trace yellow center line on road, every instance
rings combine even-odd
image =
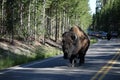
[[[101,76],[101,78],[100,76],[98,80],[102,80],[112,67],[117,61],[119,59],[120,55],[119,53],[115,60],[111,60],[110,64],[112,64],[106,68],[108,69],[106,70],[105,71]]]
[[[120,48],[117,53],[114,55],[110,61],[108,61],[108,63],[99,70],[91,79],[92,80],[102,80],[112,67],[117,61],[119,59],[120,55]]]

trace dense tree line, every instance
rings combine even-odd
[[[91,22],[91,16],[89,12],[90,9],[88,4],[88,0],[0,0],[0,38],[8,38],[12,43],[14,39],[16,39],[23,40],[27,42],[30,42],[35,40],[39,40],[41,38],[45,38],[45,37],[54,39],[56,41],[58,40],[63,32],[68,29],[73,25],[76,24],[82,27],[84,30],[87,29],[87,28]]]
[[[100,10],[101,11],[96,12],[96,14],[94,14],[93,19],[94,17],[93,23],[94,29],[97,30],[102,30],[108,32],[115,31],[119,33],[120,35],[120,0],[99,0],[104,2],[104,6],[103,4]],[[101,3],[102,5],[102,2]]]

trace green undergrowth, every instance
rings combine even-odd
[[[35,53],[36,53],[35,58],[38,59],[45,59],[46,58],[55,56],[60,54],[61,53],[59,49],[57,48],[56,48],[49,46],[40,46],[42,47],[37,47]]]
[[[22,55],[8,51],[9,50],[0,49],[0,70],[3,69],[14,66],[22,64],[27,63],[31,61],[37,60],[41,60],[47,58],[55,56],[59,54],[60,54],[60,50],[56,48],[49,46],[43,46],[45,45],[37,47],[36,48],[34,51],[35,52],[33,52],[29,55],[27,55],[27,53],[23,55]],[[1,54],[6,54],[7,53],[8,54],[9,52],[9,55],[3,55]]]
[[[97,38],[91,37],[90,40],[91,45],[92,44],[97,43],[98,39],[97,41]]]

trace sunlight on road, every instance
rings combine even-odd
[[[117,76],[119,78],[120,70],[120,61],[119,63],[120,52],[119,47],[120,49],[120,41],[118,40],[111,39],[110,41],[105,40],[101,40],[97,43],[91,46],[87,52],[85,59],[85,64],[81,65],[83,66],[78,66],[78,64],[74,67],[69,67],[69,61],[62,58],[62,55],[56,56],[57,57],[47,59],[40,61],[39,60],[32,63],[33,62],[23,65],[16,66],[14,67],[8,68],[8,70],[1,72],[0,73],[0,79],[3,78],[3,80],[5,80],[9,77],[11,78],[9,79],[17,78],[14,80],[18,80],[18,76],[19,78],[19,80],[22,80],[25,76],[26,80],[61,80],[61,79],[66,80],[72,80],[74,77],[74,80],[96,80],[101,79],[101,80],[107,76],[108,78],[112,76],[113,78]],[[110,80],[108,79],[103,79],[106,80]],[[115,80],[113,79],[111,78],[111,80]],[[117,80],[119,80],[118,79],[114,79]],[[4,74],[4,78],[3,76]]]
[[[80,73],[85,74],[83,73],[87,74],[90,74],[92,72],[97,72],[94,70],[84,69],[80,69],[80,67],[78,68],[72,68],[64,66],[65,67],[61,67],[49,68],[27,68],[21,67],[17,67],[13,69],[12,68],[13,72],[22,73],[27,73],[32,74],[36,73],[34,74],[39,73],[43,73],[48,74],[46,73],[53,74],[66,74],[70,73],[75,74]],[[86,72],[87,72],[88,73],[86,73]]]

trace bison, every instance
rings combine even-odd
[[[76,62],[76,59],[79,59],[79,65],[83,64],[85,61],[85,56],[90,44],[90,41],[86,33],[78,26],[76,26],[72,27],[69,31],[63,33],[62,36],[62,49],[64,54],[63,58],[65,59],[69,59],[70,63],[71,63],[71,67],[75,67],[74,66]]]

